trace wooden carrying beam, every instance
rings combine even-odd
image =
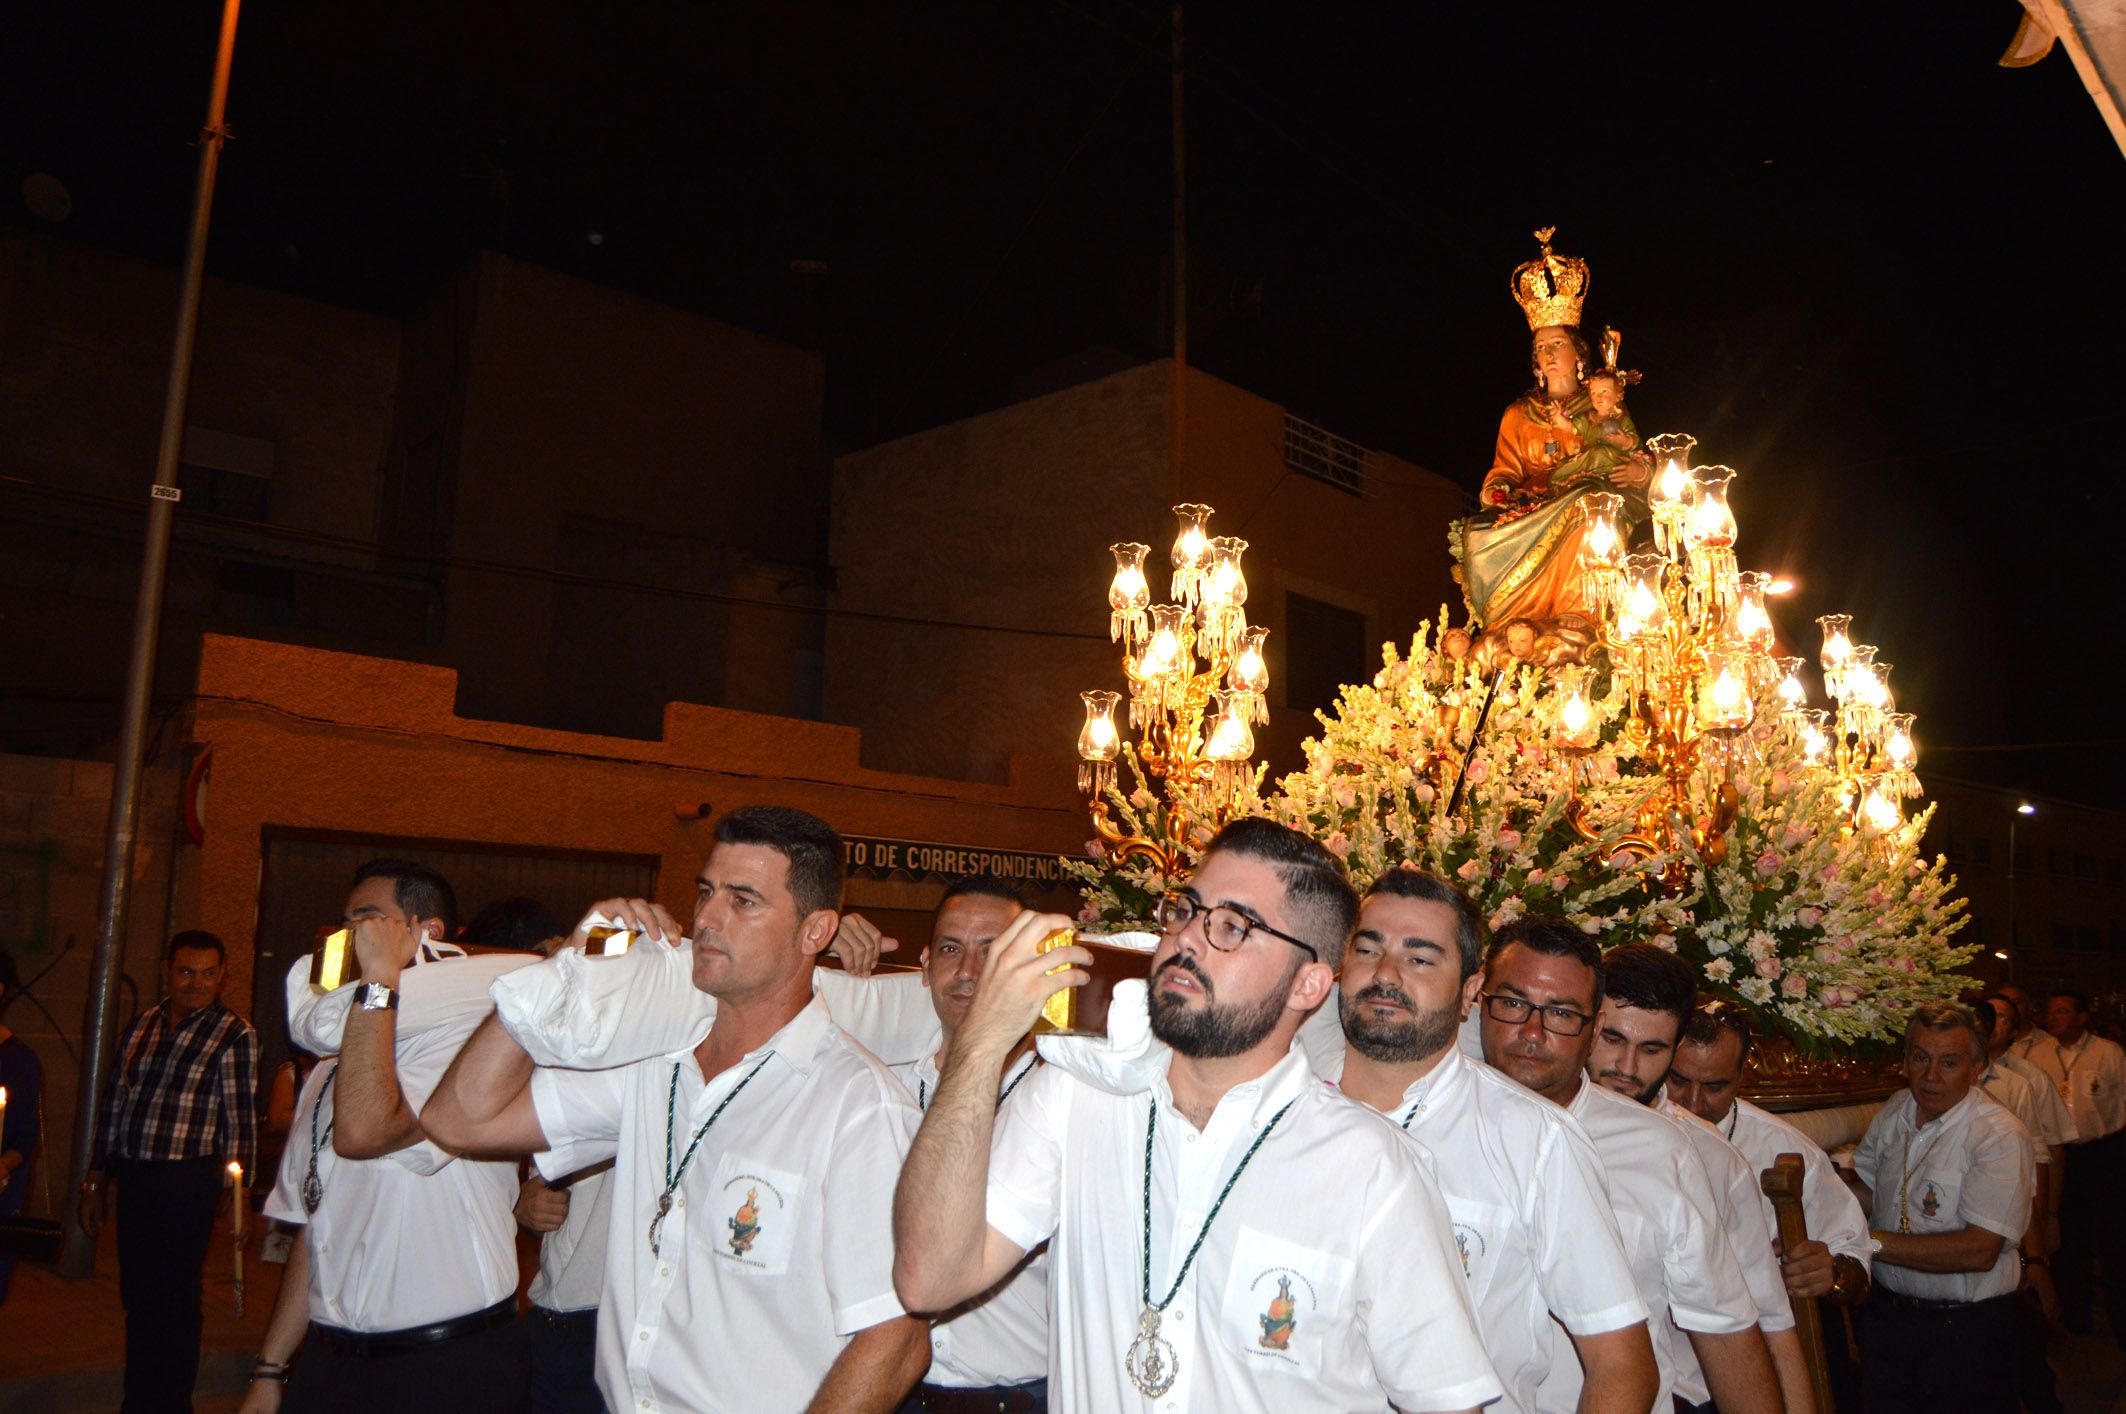
[[[1804,1166],[1800,1154],[1782,1152],[1760,1176],[1761,1187],[1773,1206],[1781,1250],[1791,1251],[1808,1237],[1806,1216],[1802,1204]],[[1834,1410],[1818,1305],[1815,1297],[1792,1300],[1797,1332],[1807,1361],[1816,1408],[1824,1414]]]

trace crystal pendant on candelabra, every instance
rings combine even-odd
[[[1245,629],[1228,671],[1226,682],[1228,691],[1244,699],[1249,719],[1256,724],[1265,724],[1268,719],[1266,696],[1269,684],[1269,675],[1264,648],[1269,629],[1262,626],[1253,626]]]
[[[1144,642],[1149,630],[1147,610],[1150,603],[1150,591],[1143,564],[1150,548],[1142,543],[1124,542],[1109,546],[1115,559],[1116,569],[1109,591],[1111,611],[1111,641],[1123,641],[1126,652]]]
[[[1248,721],[1249,711],[1242,694],[1214,690],[1211,694],[1211,714],[1207,728],[1203,756],[1212,763],[1214,789],[1221,794],[1229,794],[1238,790],[1247,778],[1255,744]]]
[[[1772,575],[1762,571],[1746,571],[1737,575],[1737,600],[1732,625],[1733,635],[1754,655],[1761,659],[1769,655],[1775,643],[1775,630],[1766,602],[1766,596]]]
[[[1216,537],[1209,541],[1208,562],[1199,576],[1199,607],[1206,657],[1229,656],[1235,649],[1246,626],[1244,608],[1247,596],[1247,586],[1241,563],[1248,542],[1236,537]]]
[[[1810,765],[1823,766],[1829,765],[1832,753],[1829,731],[1829,713],[1823,708],[1802,708],[1790,714],[1796,735],[1796,740],[1804,761]]]
[[[1704,669],[1699,678],[1696,707],[1698,723],[1702,730],[1716,732],[1736,732],[1749,725],[1753,716],[1753,704],[1748,684],[1746,660],[1742,654],[1715,648],[1704,653]]]
[[[1114,782],[1114,764],[1120,752],[1120,735],[1112,716],[1121,696],[1110,690],[1092,690],[1080,694],[1085,707],[1085,718],[1078,740],[1079,757],[1078,784],[1081,792],[1094,797],[1103,796]]]
[[[1660,551],[1643,551],[1627,556],[1615,630],[1617,638],[1630,646],[1658,636],[1665,625],[1666,605],[1663,593],[1663,577],[1667,564],[1666,558]]]
[[[1566,696],[1559,713],[1559,740],[1562,747],[1569,752],[1583,752],[1593,747],[1599,739],[1599,729],[1594,713],[1585,696],[1581,682],[1575,678],[1568,686]]]
[[[1689,607],[1694,625],[1712,627],[1731,621],[1739,600],[1739,577],[1733,551],[1738,529],[1726,497],[1735,473],[1725,466],[1701,467],[1693,471],[1681,530],[1689,566]]]
[[[1583,579],[1584,594],[1588,603],[1613,618],[1626,554],[1626,542],[1622,527],[1623,497],[1618,493],[1594,492],[1581,497],[1582,516],[1586,528],[1578,548],[1578,563]]]
[[[1656,549],[1665,556],[1674,554],[1680,546],[1679,530],[1685,508],[1685,497],[1690,483],[1689,466],[1696,439],[1685,433],[1664,433],[1648,438],[1645,447],[1656,467],[1647,489],[1648,506],[1652,522]]]
[[[1775,693],[1783,712],[1790,714],[1807,706],[1807,688],[1801,676],[1802,660],[1799,656],[1783,656],[1770,659],[1771,675]]]
[[[1189,610],[1178,604],[1163,604],[1150,607],[1151,629],[1142,652],[1126,662],[1131,692],[1131,727],[1141,730],[1155,723],[1167,708],[1177,680],[1185,680],[1192,655],[1184,638]]]
[[[1860,787],[1856,812],[1857,821],[1864,830],[1878,836],[1887,836],[1899,829],[1904,822],[1901,803],[1894,789],[1879,778]]]
[[[1885,780],[1901,799],[1916,798],[1922,793],[1916,772],[1917,752],[1912,730],[1917,717],[1911,712],[1890,712],[1885,715],[1881,758],[1885,766]]]
[[[1819,617],[1817,621],[1822,631],[1822,644],[1819,661],[1824,672],[1826,693],[1834,699],[1844,697],[1843,673],[1851,658],[1852,644],[1850,635],[1852,616],[1848,614],[1833,614]]]
[[[1205,523],[1214,510],[1209,506],[1197,503],[1186,503],[1172,508],[1180,523],[1170,557],[1173,573],[1171,594],[1174,599],[1193,608],[1197,601],[1201,573],[1208,563],[1209,543]]]
[[[1880,691],[1882,684],[1876,670],[1875,645],[1855,644],[1850,646],[1849,654],[1841,676],[1843,692],[1839,700],[1839,735],[1849,737],[1864,749],[1872,749],[1877,741],[1883,707]]]

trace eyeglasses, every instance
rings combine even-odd
[[[1590,1015],[1565,1006],[1538,1006],[1524,999],[1506,994],[1487,994],[1482,997],[1486,1014],[1493,1020],[1512,1026],[1524,1024],[1532,1013],[1540,1014],[1542,1029],[1556,1035],[1575,1036],[1581,1033],[1594,1018]]]
[[[1200,916],[1203,920],[1203,934],[1210,947],[1223,952],[1232,952],[1241,947],[1253,933],[1260,932],[1287,942],[1307,952],[1310,957],[1319,962],[1319,954],[1312,945],[1227,905],[1207,905],[1188,891],[1173,891],[1162,896],[1154,910],[1154,918],[1163,933],[1177,934]]]

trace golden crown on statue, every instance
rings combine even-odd
[[[1554,255],[1550,243],[1555,227],[1538,230],[1533,234],[1542,245],[1541,258],[1521,264],[1513,273],[1513,295],[1526,315],[1531,331],[1560,326],[1578,326],[1590,282],[1589,267],[1583,259]]]

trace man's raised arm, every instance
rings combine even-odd
[[[985,1218],[991,1141],[1005,1059],[1032,1026],[1047,999],[1067,986],[1084,985],[1091,952],[1075,945],[1041,954],[1038,944],[1070,923],[1065,917],[1028,913],[1016,917],[992,946],[966,1020],[957,1029],[942,1068],[938,1093],[931,1101],[903,1167],[894,1202],[895,1289],[910,1312],[943,1311],[995,1285],[1023,1258],[1025,1250],[989,1225]]]
[[[484,1020],[453,1061],[422,1112],[421,1121],[430,1138],[444,1148],[460,1154],[514,1155],[540,1152],[549,1147],[530,1094],[531,1058],[492,1014]]]

